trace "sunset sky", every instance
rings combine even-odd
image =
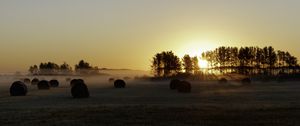
[[[82,59],[86,60],[95,66],[114,68],[126,68],[142,70],[149,70],[151,57],[156,53],[162,51],[172,50],[179,56],[183,56],[185,53],[193,55],[222,46],[272,46],[276,49],[289,51],[300,59],[300,0],[0,0],[0,72],[26,71],[30,65],[42,62],[52,61],[60,64],[66,62],[73,66],[77,62]]]

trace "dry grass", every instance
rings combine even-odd
[[[71,96],[69,83],[64,82],[65,78],[60,79],[61,83],[60,87],[44,91],[37,90],[37,86],[29,86],[29,92],[27,96],[23,97],[10,97],[8,90],[11,80],[2,81],[0,87],[0,122],[1,126],[10,125],[14,126],[27,125],[38,125],[49,126],[62,125],[66,126],[107,125],[133,125],[140,126],[145,125],[168,126],[172,125],[179,126],[183,125],[208,126],[296,126],[300,125],[300,93],[300,85],[296,82],[290,82],[282,83],[272,82],[264,83],[256,82],[248,86],[244,86],[234,81],[230,81],[226,84],[220,84],[216,82],[206,81],[192,81],[192,92],[188,94],[181,94],[176,91],[169,90],[169,82],[165,81],[158,82],[142,81],[128,81],[128,87],[124,89],[115,89],[112,84],[107,81],[108,77],[104,78],[84,78],[90,90],[91,97],[87,99],[73,99]]]
[[[1,115],[0,120],[2,125],[13,125],[17,126],[24,125],[41,125],[45,126],[50,125],[78,126],[95,125],[134,125],[138,126],[145,125],[159,125],[163,126],[176,125],[174,126],[189,125],[214,126],[263,126],[267,125],[272,126],[295,126],[300,124],[300,108],[277,108],[255,109],[238,109],[228,110],[220,108],[208,107],[204,108],[192,107],[172,107],[150,106],[141,106],[102,106],[94,107],[59,109],[50,108],[38,109],[17,109],[1,110]]]

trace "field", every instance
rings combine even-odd
[[[56,78],[61,82],[59,88],[54,88],[44,91],[38,90],[36,86],[28,85],[29,91],[27,96],[13,97],[9,96],[9,88],[12,82],[19,77],[7,76],[1,76],[0,93],[0,122],[1,126],[10,125],[20,126],[21,125],[39,125],[48,126],[61,125],[68,126],[103,125],[134,125],[138,126],[145,125],[159,125],[166,126],[173,125],[177,126],[185,125],[218,126],[263,126],[267,125],[276,126],[295,126],[300,125],[300,86],[299,82],[285,82],[281,83],[275,82],[254,82],[250,85],[241,85],[240,83],[231,81],[227,84],[220,84],[214,81],[191,81],[192,85],[192,93],[186,94],[182,94],[169,89],[169,81],[148,81],[128,80],[126,89],[115,89],[112,84],[107,81],[110,76],[88,77],[83,78],[88,86],[91,97],[86,99],[73,99],[71,96],[69,83],[65,81],[65,77],[40,77],[46,79]]]

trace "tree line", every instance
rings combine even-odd
[[[75,69],[73,71],[73,69],[70,65],[65,62],[63,64],[59,65],[53,62],[47,62],[43,63],[43,62],[38,65],[33,65],[29,67],[29,73],[33,74],[34,75],[56,75],[58,74],[63,75],[67,75],[75,73],[80,74],[99,74],[99,69],[96,65],[95,67],[91,65],[87,62],[83,60],[81,60],[75,65]]]
[[[196,74],[200,69],[198,65],[198,61],[199,62],[197,57],[192,57],[188,55],[186,55],[181,59],[177,56],[171,51],[164,51],[160,53],[157,53],[152,59],[152,66],[151,64],[152,71],[155,77],[167,77],[176,75],[182,71],[183,70],[186,72],[184,73],[192,74]]]
[[[208,62],[209,67],[205,69],[206,72],[209,71],[213,73],[217,72],[222,74],[229,73],[236,73],[248,75],[257,75],[261,74],[268,75],[274,75],[283,74],[298,73],[300,68],[298,62],[297,58],[286,51],[276,50],[271,46],[261,48],[259,47],[228,47],[222,46],[213,50],[202,53],[200,58]],[[203,73],[205,68],[200,69],[198,63],[198,58],[186,55],[181,59],[177,56],[171,51],[163,51],[163,52],[155,54],[151,62],[151,70],[155,77],[167,77],[177,75],[181,73],[191,74],[195,74],[200,72]]]
[[[226,47],[222,46],[215,49],[216,50],[209,51],[202,53],[202,58],[208,61],[211,70],[217,70],[222,73],[235,72],[235,73],[255,75],[257,74],[274,75],[294,72],[298,72],[299,68],[298,59],[287,51],[276,50],[271,46],[261,48],[259,47],[239,47],[241,48],[235,47]]]

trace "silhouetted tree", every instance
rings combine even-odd
[[[78,64],[74,66],[76,67],[75,68],[76,70],[81,69],[91,69],[92,67],[92,65],[91,67],[89,63],[84,61],[85,60],[80,60]]]
[[[163,68],[162,55],[161,53],[157,53],[152,59],[152,64],[151,68],[152,66],[152,71],[153,71],[155,76],[159,77],[162,76],[163,72]]]
[[[208,61],[209,65],[209,67],[215,67],[217,65],[215,53],[217,51],[209,51],[202,53],[202,58]]]
[[[297,58],[293,56],[291,56],[289,52],[286,52],[285,58],[285,62],[288,66],[289,67],[295,67],[297,64]]]
[[[229,48],[228,51],[230,52],[229,55],[229,63],[231,67],[234,67],[238,65],[238,59],[239,61],[238,56],[238,48],[236,47],[227,47]]]
[[[34,66],[30,66],[29,71],[30,73],[34,75],[38,74],[39,70],[38,66],[36,65],[32,65]]]
[[[94,67],[87,62],[83,61],[85,60],[80,60],[78,64],[75,65],[75,69],[77,73],[82,74],[99,74],[99,68],[96,66]]]
[[[194,74],[196,74],[200,71],[199,62],[197,56],[193,57],[192,58],[192,63]]]
[[[157,54],[153,57],[152,62],[152,66],[151,64],[152,70],[155,76],[159,77],[163,76],[166,77],[171,76],[177,74],[181,71],[181,62],[179,58],[171,51],[164,51],[162,52]]]
[[[48,63],[40,63],[39,68],[39,74],[56,74],[57,73],[59,69],[59,65],[55,64],[57,63],[50,62],[46,62]]]
[[[183,59],[182,57],[183,65],[184,69],[186,73],[191,74],[193,70],[194,66],[192,58],[188,55],[186,55],[188,54],[184,55]]]
[[[267,63],[271,69],[272,68],[273,68],[277,60],[277,57],[276,52],[275,52],[273,47],[269,46],[268,49]]]
[[[217,56],[216,54],[216,63],[217,61],[220,65],[221,66],[225,66],[225,64],[227,56],[226,53],[227,55],[226,51],[227,52],[225,47],[223,46],[216,49]]]
[[[278,61],[278,66],[280,67],[284,67],[285,65],[285,58],[286,60],[285,55],[286,55],[284,51],[279,50],[277,51]]]
[[[263,54],[263,50],[260,48],[256,48],[256,57],[255,55],[256,68],[261,68],[261,65],[265,64],[263,63],[264,59],[265,58]]]
[[[249,47],[244,47],[246,48],[242,47],[241,47],[239,51],[238,57],[240,62],[240,66],[242,67],[249,66],[249,64],[251,60],[253,57],[253,55],[252,55]]]
[[[293,56],[291,56],[289,52],[277,51],[271,46],[267,47],[260,48],[258,47],[242,47],[238,49],[237,47],[227,47],[221,46],[223,47],[216,48],[215,50],[209,51],[202,53],[202,58],[208,61],[209,65],[210,65],[210,69],[215,70],[219,70],[221,73],[225,71],[235,72],[236,71],[243,74],[257,74],[262,73],[271,74],[273,75],[280,72],[278,70],[285,72],[285,69],[292,69],[295,70],[295,68],[299,68],[299,66],[297,62],[297,58]],[[289,74],[289,70],[288,71]]]
[[[72,71],[72,67],[68,64],[65,62],[64,63],[60,65],[60,70],[67,71]]]

